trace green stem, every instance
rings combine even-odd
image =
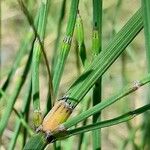
[[[94,56],[98,55],[101,51],[102,43],[102,0],[93,0],[93,30],[92,47],[92,51]],[[96,82],[93,89],[93,93],[92,97],[93,101],[93,106],[101,102],[101,92],[102,84],[101,86],[102,77],[100,77]],[[100,150],[101,148],[101,130],[95,130],[92,132],[93,146],[93,150]],[[100,121],[100,116],[101,112],[94,114],[93,117],[93,123]]]
[[[143,18],[144,24],[144,29],[145,41],[146,55],[147,61],[146,59],[147,63],[147,69],[149,74],[150,72],[150,1],[148,0],[143,0],[141,1],[142,3]],[[149,118],[150,114],[149,112],[145,112],[147,113],[144,113],[144,117],[143,124],[144,128],[143,133],[142,145],[142,149],[150,149],[150,135],[148,134],[150,131],[150,120]],[[148,86],[147,92],[147,96],[146,100],[148,104],[150,101],[150,83]]]
[[[39,91],[39,68],[41,53],[42,53],[40,45],[38,41],[37,40],[34,44],[32,63],[32,83],[33,89],[32,93],[33,99],[33,106],[34,110],[40,110],[40,106]],[[43,41],[44,39],[46,27],[47,20],[47,16],[49,5],[49,0],[45,1],[41,1],[40,13],[38,25],[37,31],[41,40]]]
[[[147,60],[147,64],[148,72],[150,72],[150,41],[149,43],[150,37],[150,16],[149,18],[150,12],[150,1],[148,0],[142,0],[142,7],[143,13],[144,27],[145,42],[146,52]]]
[[[70,50],[71,43],[74,30],[76,20],[77,12],[78,8],[79,0],[72,0],[69,15],[70,13],[67,26],[66,30],[66,34],[61,47],[60,51],[58,53],[57,61],[55,62],[57,62],[54,69],[53,79],[54,91],[54,92],[56,96],[58,91],[60,80],[61,79],[64,68],[64,67],[66,60],[67,57]]]
[[[49,92],[50,90],[49,94],[51,95],[52,99],[54,99],[53,90],[53,88],[51,74],[48,61],[46,53],[44,49],[43,41],[45,33],[47,18],[48,11],[49,5],[49,0],[43,1],[41,3],[40,11],[39,22],[38,26],[39,34],[38,33],[38,32],[35,27],[33,21],[33,19],[28,10],[24,4],[22,0],[18,0],[18,2],[22,10],[26,17],[34,32],[35,36],[35,39],[36,37],[38,41],[39,42],[35,41],[34,46],[36,47],[37,51],[38,52],[33,55],[37,54],[35,55],[39,56],[37,58],[37,62],[39,58],[40,60],[41,51],[42,51],[46,65],[47,70],[49,79]],[[39,91],[35,96],[35,103],[34,107],[39,108],[40,108],[39,103]],[[35,63],[35,70],[38,71],[39,69],[36,61]],[[36,82],[40,82],[38,81],[36,80]],[[39,28],[40,25],[41,28]],[[37,111],[39,111],[38,108]],[[37,76],[39,76],[38,74]]]

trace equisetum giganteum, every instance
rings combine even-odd
[[[44,132],[47,140],[49,142],[53,142],[55,139],[54,134],[62,131],[65,131],[65,128],[64,128],[60,125],[65,122],[68,119],[72,112],[74,108],[74,106],[68,99],[70,98],[66,97],[62,97],[64,98],[59,99],[54,105],[52,109],[50,111],[44,118],[42,124],[37,128],[37,132]]]

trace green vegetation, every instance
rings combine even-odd
[[[20,21],[14,19],[14,24],[5,25],[5,20],[6,14],[2,14],[2,49],[1,54],[2,61],[0,79],[1,79],[0,88],[0,147],[11,150],[16,149],[39,149],[37,150],[50,149],[58,150],[65,149],[76,149],[80,150],[85,149],[89,150],[112,149],[117,149],[150,150],[150,121],[149,117],[150,103],[149,85],[150,79],[150,10],[150,1],[144,0],[140,3],[132,6],[133,3],[128,5],[122,0],[107,2],[101,0],[85,1],[73,0],[69,1],[65,0],[58,1],[42,0],[34,2],[21,0],[13,1],[2,1],[2,5],[9,11],[13,8],[19,15]],[[5,50],[5,37],[9,39],[9,31],[6,30],[8,26],[14,37],[11,42],[14,48],[15,54],[9,58],[12,65],[4,59],[10,53]],[[19,45],[16,51],[15,39]],[[148,89],[143,88],[147,83]],[[18,33],[15,37],[14,31]],[[130,7],[135,11],[131,12]],[[7,11],[2,8],[2,12]],[[13,61],[11,57],[15,57]]]

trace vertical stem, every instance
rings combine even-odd
[[[100,53],[102,45],[102,0],[93,0],[93,31],[92,46],[92,50],[94,55],[98,55]],[[93,89],[93,95],[92,97],[93,101],[93,105],[95,105],[101,102],[101,84],[102,78],[100,77],[96,82]],[[101,130],[95,130],[92,132],[93,138],[93,149],[96,150],[100,150],[101,148]],[[95,113],[97,114],[93,115],[93,123],[97,123],[95,122],[100,121],[100,116],[101,112],[99,113]]]
[[[60,82],[60,78],[61,79],[64,68],[64,67],[66,60],[67,57],[70,50],[72,38],[74,30],[76,19],[78,8],[79,0],[72,0],[69,15],[70,13],[69,18],[66,30],[66,34],[62,43],[62,45],[60,51],[59,50],[58,55],[56,63],[54,70],[53,79],[54,90],[54,94],[57,95],[58,90]]]
[[[150,72],[150,1],[148,0],[143,0],[140,2],[142,2],[143,18],[144,24],[144,28],[145,42],[146,52],[147,64],[147,69],[149,74]],[[143,130],[144,128],[143,132],[142,149],[150,149],[150,134],[149,136],[150,128],[150,114],[149,112],[145,112],[144,115]],[[150,101],[150,83],[147,90],[147,98],[146,100],[148,104]]]
[[[39,91],[39,68],[41,53],[42,52],[41,49],[40,45],[37,39],[34,44],[33,52],[32,65],[32,83],[33,89],[32,93],[33,99],[33,104],[34,110],[40,111],[38,110],[40,110],[40,106]],[[41,3],[39,19],[37,31],[40,37],[40,38],[42,41],[43,42],[45,34],[47,20],[47,16],[49,7],[49,0],[45,0],[47,1],[41,1]]]

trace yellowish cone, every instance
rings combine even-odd
[[[47,132],[51,132],[51,133],[55,131],[58,127],[61,124],[66,121],[72,112],[72,109],[67,102],[63,101],[60,101],[56,102],[54,106],[51,110],[46,116],[43,121],[42,125],[43,127],[43,131]]]

